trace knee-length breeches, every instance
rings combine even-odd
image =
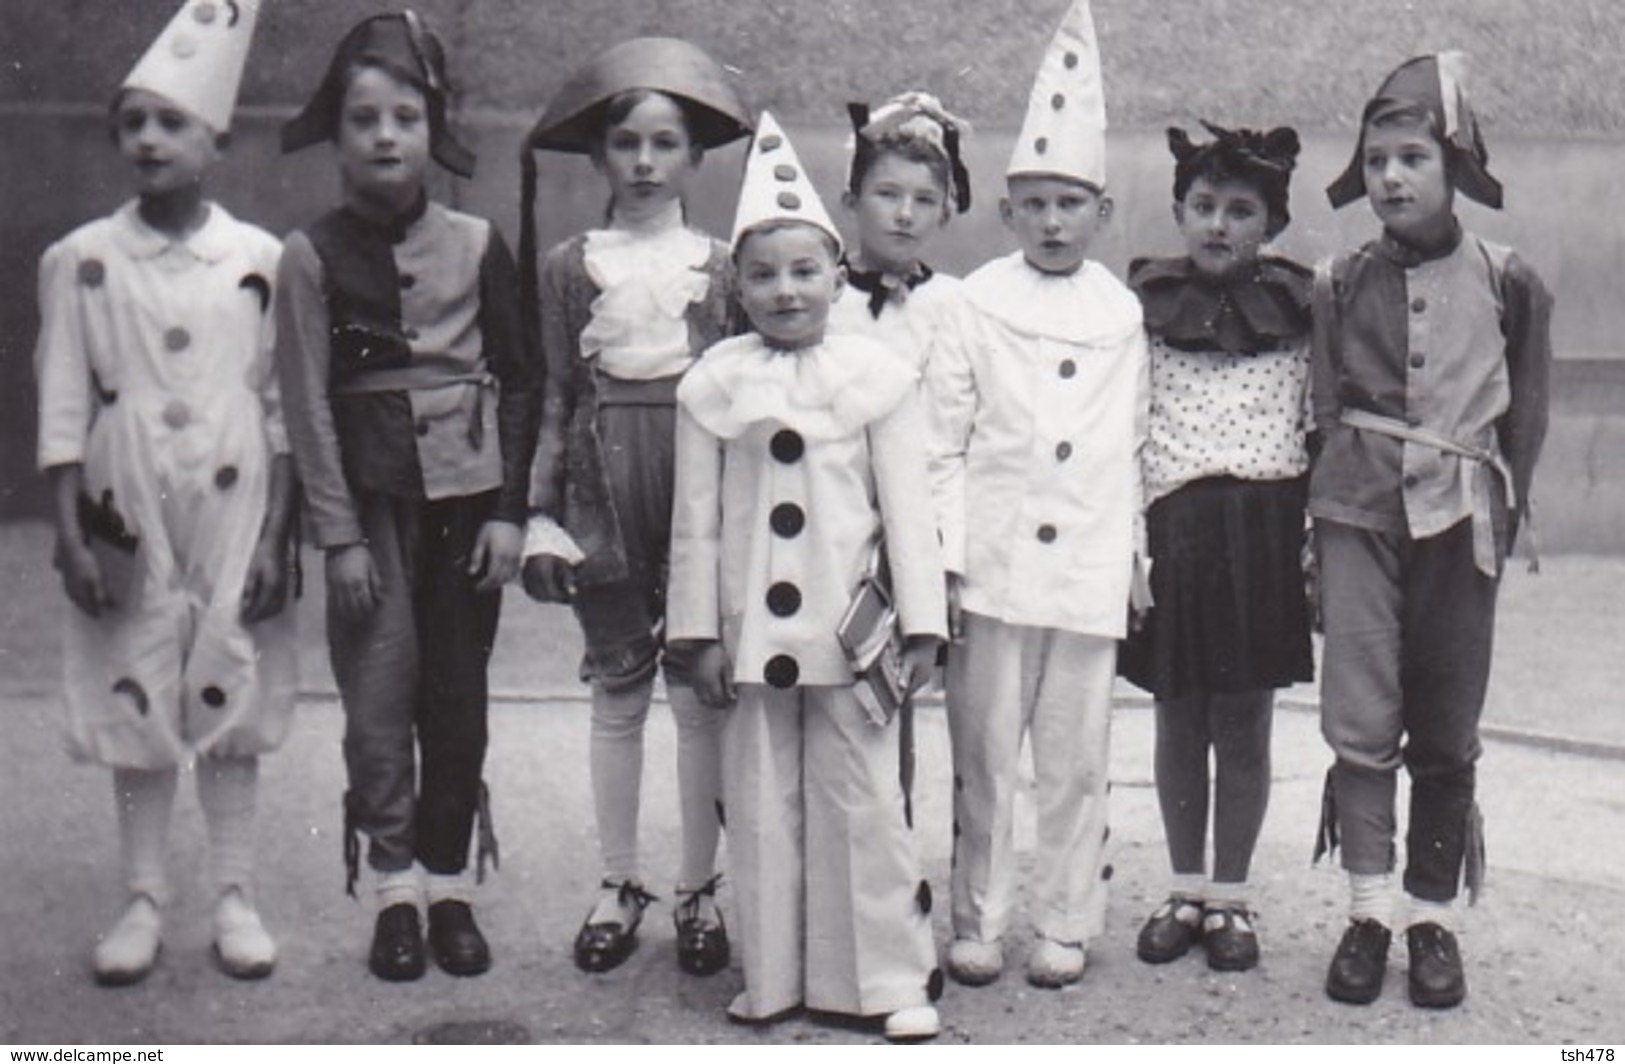
[[[1392,871],[1394,863],[1396,772],[1403,763],[1412,778],[1404,888],[1415,897],[1444,902],[1457,894],[1474,800],[1476,762],[1481,750],[1478,727],[1487,688],[1498,582],[1479,571],[1474,562],[1471,521],[1466,519],[1442,534],[1420,540],[1323,521],[1316,525],[1321,561],[1325,645],[1322,669],[1322,731],[1337,757],[1332,780],[1345,869],[1366,875]]]

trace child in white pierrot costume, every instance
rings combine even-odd
[[[256,3],[186,2],[121,85],[111,111],[112,139],[131,170],[137,198],[48,248],[40,267],[41,330],[35,355],[40,397],[39,462],[52,483],[57,531],[56,563],[75,608],[67,616],[64,656],[69,748],[74,757],[112,767],[128,901],[124,914],[94,950],[93,973],[101,984],[135,983],[151,971],[160,947],[167,833],[180,770],[193,769],[210,840],[216,960],[225,973],[242,978],[263,977],[275,966],[276,948],[256,913],[251,886],[258,756],[280,745],[291,721],[297,666],[292,609],[286,608],[291,566],[292,471],[271,362],[270,300],[281,247],[267,232],[236,220],[204,196],[203,181],[223,148],[257,14]]]
[[[963,635],[949,650],[946,689],[955,778],[950,975],[973,986],[998,978],[1014,899],[1013,803],[1022,737],[1031,732],[1039,817],[1031,914],[1037,934],[1026,974],[1033,985],[1058,988],[1083,976],[1087,944],[1103,930],[1109,868],[1106,862],[1109,718],[1117,639],[1125,634],[1136,548],[1143,538],[1137,452],[1144,434],[1148,361],[1139,303],[1129,290],[1086,253],[1113,206],[1105,193],[1104,112],[1095,36],[1087,2],[1070,7],[1045,56],[1010,164],[1000,213],[1022,250],[984,265],[966,279],[956,320],[928,367],[930,405],[938,430],[932,462],[952,609],[961,619]]]
[[[883,536],[906,645],[902,660],[911,688],[925,682],[945,633],[941,561],[933,527],[917,518],[931,506],[915,371],[870,339],[825,332],[830,305],[840,288],[839,238],[782,130],[763,113],[750,152],[732,241],[741,304],[757,331],[711,346],[680,384],[668,637],[691,647],[695,688],[704,701],[729,713],[724,730],[724,801],[745,989],[727,1010],[739,1022],[767,1022],[800,1007],[861,1017],[882,1017],[889,1039],[931,1038],[940,1025],[930,1001],[939,987],[929,922],[929,899],[904,814],[896,719],[876,724],[861,707],[835,632],[876,541]]]

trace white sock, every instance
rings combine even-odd
[[[204,757],[196,762],[196,786],[209,837],[211,874],[216,892],[220,894],[233,887],[239,889],[247,900],[250,896],[255,845],[254,833],[258,759],[253,757],[239,758],[220,758]]]
[[[1392,927],[1395,902],[1394,873],[1362,874],[1350,872],[1349,876],[1350,896],[1350,920],[1374,919],[1386,927]]]
[[[418,872],[415,866],[398,871],[377,873],[376,890],[377,905],[380,912],[396,904],[409,904],[415,906],[419,904],[421,892]]]
[[[1206,889],[1206,900],[1216,907],[1240,908],[1249,909],[1249,884],[1245,881],[1236,883],[1209,882]]]
[[[1200,873],[1176,873],[1170,876],[1170,896],[1188,899],[1200,903],[1208,896],[1208,886],[1206,876]]]
[[[471,878],[466,871],[452,874],[439,874],[428,871],[425,876],[427,901],[431,905],[440,901],[458,901],[466,903],[471,902],[472,892]]]
[[[178,774],[174,768],[155,770],[118,768],[113,771],[113,788],[118,817],[126,887],[131,894],[145,895],[161,907],[167,895],[165,863],[169,827]]]
[[[1455,906],[1453,901],[1431,901],[1407,895],[1410,910],[1406,926],[1408,927],[1430,922],[1438,925],[1448,931],[1455,932]]]

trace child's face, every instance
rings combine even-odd
[[[904,276],[921,261],[929,243],[946,223],[949,210],[946,191],[929,165],[888,151],[875,159],[865,175],[858,196],[847,193],[844,200],[856,217],[861,258],[869,267]]]
[[[1363,171],[1367,193],[1374,211],[1386,230],[1397,237],[1415,243],[1426,243],[1449,231],[1453,224],[1453,191],[1442,146],[1425,125],[1415,122],[1368,125],[1364,131]]]
[[[828,236],[810,224],[797,224],[745,235],[736,256],[740,302],[755,329],[774,347],[795,350],[821,342],[831,305],[844,282],[829,245]]]
[[[363,67],[354,74],[345,93],[339,117],[336,147],[345,188],[365,199],[397,209],[409,207],[421,193],[430,157],[431,132],[425,95],[418,89],[378,67]]]
[[[123,94],[114,113],[115,138],[119,152],[132,167],[138,195],[159,195],[199,185],[205,173],[220,157],[217,134],[206,123],[164,97],[146,90],[132,89]]]
[[[1174,214],[1188,253],[1200,271],[1213,277],[1223,277],[1248,268],[1256,262],[1260,248],[1270,237],[1269,211],[1262,195],[1252,184],[1244,181],[1214,181],[1205,176],[1197,176],[1192,181],[1184,199],[1174,204]]]
[[[682,198],[689,177],[699,166],[699,156],[692,145],[682,110],[670,97],[655,93],[637,103],[623,121],[609,126],[594,161],[609,184],[615,205],[637,213],[649,213]]]
[[[1070,274],[1080,267],[1093,240],[1108,222],[1112,212],[1112,199],[1078,180],[1047,175],[1025,175],[1009,178],[1007,195],[1000,203],[1001,218],[1016,236],[1027,261],[1035,268],[1047,273]]]

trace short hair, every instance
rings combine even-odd
[[[951,163],[945,152],[929,140],[911,133],[905,129],[886,134],[874,140],[861,135],[856,135],[849,173],[849,191],[854,196],[861,196],[863,183],[874,166],[882,158],[890,154],[909,162],[926,165],[944,196],[944,208],[949,207],[948,199],[952,194],[952,180]]]
[[[1300,148],[1299,138],[1291,127],[1281,127],[1265,132],[1242,128],[1231,130],[1203,121],[1203,125],[1215,138],[1202,145],[1193,144],[1183,129],[1172,127],[1167,130],[1169,147],[1176,160],[1173,188],[1174,200],[1182,203],[1196,178],[1201,177],[1213,183],[1238,182],[1247,184],[1258,192],[1268,212],[1271,236],[1283,230],[1290,221],[1289,198],[1291,177]]]

